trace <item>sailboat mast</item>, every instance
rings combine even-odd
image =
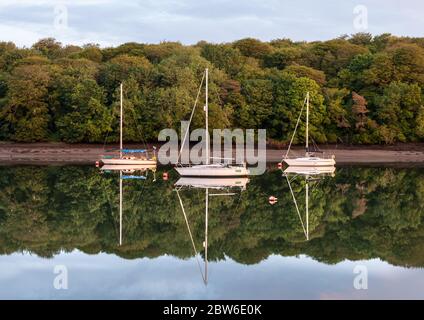
[[[119,189],[120,194],[119,205],[119,244],[122,245],[122,214],[123,190],[122,171],[123,170],[120,170],[120,174]]]
[[[120,86],[120,158],[122,158],[123,140],[123,83],[121,83]]]
[[[205,112],[205,118],[206,126],[205,124],[206,138],[206,164],[210,164],[210,158],[209,151],[210,143],[209,139],[208,120],[208,68],[206,68],[205,73],[206,86],[205,87]]]
[[[305,199],[306,213],[306,235],[308,241],[309,239],[309,207],[308,209],[309,203],[309,181],[307,176],[306,178],[306,195]]]
[[[205,244],[204,242],[205,248],[205,284],[207,284],[208,280],[208,236],[208,210],[209,190],[210,189],[206,188],[206,197],[205,216]]]
[[[310,156],[309,155],[309,92],[307,92],[306,99],[306,108],[307,106],[306,115],[306,157]]]

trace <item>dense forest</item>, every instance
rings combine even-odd
[[[10,42],[0,42],[0,140],[28,142],[40,141],[89,142],[117,142],[119,85],[123,81],[125,88],[125,141],[156,141],[159,131],[164,128],[179,128],[180,121],[189,117],[204,68],[210,68],[210,128],[266,128],[269,141],[286,143],[295,125],[306,91],[311,92],[311,136],[318,143],[390,144],[397,142],[415,142],[424,140],[424,38],[399,37],[388,34],[373,36],[364,32],[322,42],[294,42],[288,39],[278,39],[268,42],[248,38],[229,43],[215,44],[202,41],[194,45],[185,45],[175,42],[165,42],[158,44],[127,43],[117,47],[101,48],[93,43],[82,46],[64,45],[51,38],[42,39],[29,48],[19,48]],[[201,126],[203,113],[197,112],[194,121],[195,126]],[[302,139],[301,133],[295,142],[300,143]]]
[[[358,168],[338,168],[335,176],[310,183],[309,216],[310,241],[306,241],[286,180],[279,170],[253,177],[245,190],[234,196],[212,197],[209,202],[209,260],[214,261],[230,258],[244,264],[258,263],[272,254],[291,256],[305,254],[325,263],[332,264],[348,259],[353,260],[379,258],[392,264],[408,267],[424,267],[424,169]],[[159,178],[154,183],[151,174],[146,181],[134,180],[124,181],[123,204],[123,245],[119,247],[119,174],[102,174],[94,167],[1,167],[0,172],[0,254],[10,254],[16,252],[29,252],[44,257],[51,257],[60,252],[78,249],[89,254],[103,252],[112,253],[125,258],[156,257],[167,254],[185,259],[194,255],[186,225],[173,184],[177,180],[174,170],[167,182]],[[201,189],[180,190],[196,246],[201,254],[205,228],[205,191]],[[301,213],[305,214],[305,179],[297,178],[291,182]],[[267,203],[270,195],[276,195],[280,200],[274,206]],[[163,172],[157,172],[157,177],[161,177]]]

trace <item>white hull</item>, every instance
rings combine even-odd
[[[144,171],[154,169],[156,168],[156,164],[146,165],[114,165],[106,164],[101,167],[101,170],[108,171],[117,171],[121,170],[126,171]]]
[[[113,158],[111,159],[102,159],[101,162],[105,165],[128,165],[132,166],[137,165],[152,165],[156,166],[157,162],[156,160],[146,159],[127,159]]]
[[[289,166],[298,167],[317,167],[334,166],[336,162],[334,158],[325,159],[317,157],[299,157],[301,158],[288,159],[284,159],[284,163],[285,161]]]
[[[336,169],[336,167],[334,166],[330,166],[310,167],[303,166],[299,167],[293,166],[288,166],[284,171],[285,174],[290,173],[304,175],[333,175]]]
[[[226,177],[249,176],[249,170],[243,166],[228,166],[217,164],[210,165],[197,165],[189,167],[175,167],[176,171],[182,176],[201,177]]]
[[[205,188],[220,189],[222,188],[241,187],[244,189],[249,181],[249,178],[245,177],[231,177],[213,178],[191,177],[181,177],[175,184],[175,186],[184,187]]]

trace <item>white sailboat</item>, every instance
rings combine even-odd
[[[143,149],[123,149],[123,85],[121,82],[120,89],[120,142],[119,157],[104,157],[96,163],[100,166],[105,165],[131,165],[129,166],[138,165],[143,165],[156,166],[157,162],[154,148],[154,155],[152,158],[148,158],[147,154],[147,150]],[[137,156],[133,156],[130,154],[138,154]]]
[[[245,176],[249,175],[249,170],[246,166],[246,163],[233,165],[229,163],[210,163],[210,142],[208,122],[208,70],[206,67],[199,89],[195,104],[193,108],[189,123],[189,127],[191,122],[197,102],[201,88],[203,83],[203,79],[205,79],[205,108],[204,106],[205,116],[206,152],[206,163],[204,164],[184,166],[180,163],[174,168],[181,176],[204,177],[226,177]],[[180,156],[189,131],[188,127],[185,136],[182,142],[182,146],[180,152]]]
[[[209,209],[209,201],[210,197],[223,196],[232,196],[237,194],[234,192],[228,192],[231,190],[239,189],[242,191],[246,189],[246,186],[249,181],[249,178],[239,178],[235,177],[231,178],[215,178],[195,177],[189,178],[181,177],[175,184],[175,188],[185,221],[197,262],[204,284],[207,285],[208,281],[208,231]],[[204,254],[204,269],[202,269],[199,259],[199,254],[197,250],[183,202],[179,192],[184,188],[189,188],[205,189],[205,237],[203,242]],[[213,192],[211,193],[209,189],[222,190],[227,190],[227,192]]]
[[[305,138],[306,142],[306,149],[305,156],[303,157],[289,158],[288,156],[292,142],[296,132],[300,119],[303,109],[303,105],[299,117],[297,121],[295,129],[289,145],[289,147],[283,160],[288,166],[303,167],[330,167],[335,165],[335,158],[333,154],[331,157],[319,157],[314,155],[314,152],[310,152],[309,147],[309,100],[310,96],[308,91],[305,98],[306,106],[306,128],[305,132],[306,136]]]

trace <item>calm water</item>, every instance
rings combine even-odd
[[[279,299],[302,298],[308,299],[367,298],[424,298],[424,169],[364,168],[338,168],[334,176],[292,175],[287,178],[279,171],[271,171],[247,181],[223,181],[219,183],[236,187],[223,189],[204,188],[205,183],[214,186],[212,181],[188,181],[192,186],[180,186],[175,192],[176,173],[169,169],[169,181],[162,180],[163,169],[156,172],[157,181],[149,171],[146,180],[122,179],[122,217],[119,210],[120,174],[111,172],[100,174],[98,169],[89,167],[26,167],[0,167],[0,298],[37,298],[60,299],[64,298],[149,299]],[[56,290],[57,276],[64,276],[63,267],[67,270],[67,290]],[[366,279],[367,290],[354,289],[358,275]],[[278,202],[271,206],[269,196],[277,196]],[[208,211],[206,215],[206,192],[208,192]]]

